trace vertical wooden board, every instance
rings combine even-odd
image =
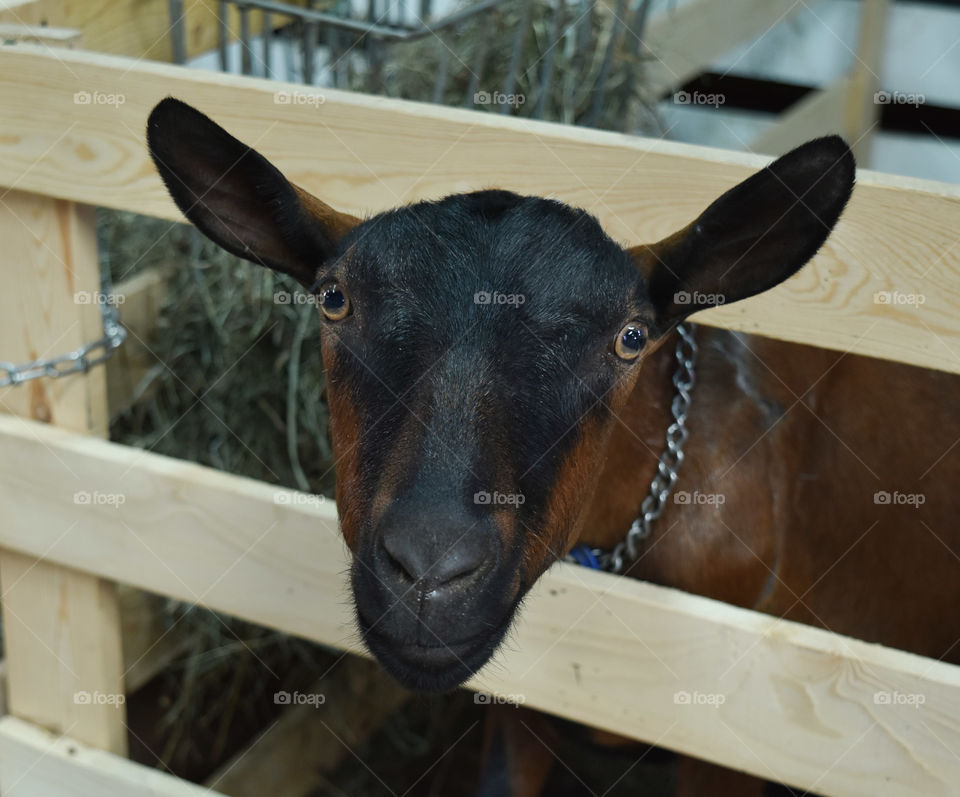
[[[851,91],[846,113],[845,132],[858,163],[862,167],[870,167],[871,143],[874,130],[878,123],[881,107],[875,96],[880,86],[879,77],[882,67],[891,4],[891,0],[861,0],[861,16],[857,50],[851,75]]]
[[[163,366],[158,358],[150,349],[150,339],[154,332],[167,289],[166,275],[159,268],[144,271],[113,286],[118,298],[118,309],[120,321],[128,329],[128,337],[125,343],[106,364],[109,417],[114,417],[142,397],[138,390],[142,381],[152,370]]]
[[[116,752],[126,752],[120,621],[114,583],[30,556],[0,549],[0,584],[8,678],[8,704],[10,712],[62,733],[69,731],[84,742]],[[12,190],[0,195],[0,268],[6,289],[0,293],[0,358],[17,364],[70,351],[102,335],[100,282],[93,208]],[[0,411],[42,421],[77,431],[103,436],[107,426],[106,379],[103,367],[53,380],[45,377],[0,390]],[[0,515],[0,527],[10,523],[17,504],[11,501]],[[77,475],[64,468],[63,477],[77,482]],[[79,497],[83,485],[74,487]]]
[[[845,131],[846,108],[850,97],[851,79],[844,77],[825,88],[811,93],[793,105],[789,110],[782,114],[775,124],[765,130],[753,140],[750,146],[751,151],[778,156],[783,155],[813,138]]]
[[[663,11],[652,19],[644,36],[644,43],[651,56],[644,65],[644,82],[649,95],[656,98],[673,89],[682,85],[718,58],[743,42],[762,38],[770,29],[804,8],[803,4],[792,0],[726,0],[722,4],[711,0],[695,0],[685,4],[662,4]]]
[[[13,190],[0,195],[0,272],[3,276],[4,290],[0,292],[0,360],[18,364],[67,352],[102,335],[102,323],[97,299],[100,289],[93,208]],[[0,388],[0,411],[50,423],[75,431],[84,431],[103,436],[107,427],[105,370],[98,368],[85,375],[75,375],[58,379],[37,379],[17,386]]]
[[[412,695],[383,671],[378,663],[349,656],[305,692],[290,694],[290,705],[270,728],[225,763],[205,783],[234,797],[258,797],[267,794],[301,797],[314,794],[327,783],[326,779]]]
[[[84,46],[91,51],[169,62],[173,60],[170,8],[168,0],[0,0],[0,22],[73,28],[82,31]],[[218,0],[183,0],[182,22],[188,58],[214,50],[217,45],[220,25]],[[230,5],[226,11],[230,41],[239,38],[240,16],[236,7]],[[262,28],[262,14],[255,10],[250,17],[252,35],[258,35]],[[275,13],[274,24],[283,24],[288,18]],[[301,5],[303,0],[286,0],[293,5]]]
[[[222,797],[217,793],[159,771],[83,745],[73,738],[58,737],[11,717],[0,719],[0,792],[6,797]]]
[[[41,4],[40,0],[0,0],[0,23],[27,25],[35,25],[40,23],[42,14]]]
[[[13,715],[79,739],[95,747],[123,754],[127,751],[120,637],[116,632],[120,623],[114,583],[6,550],[0,555],[0,583],[9,684],[8,709]]]
[[[131,694],[147,683],[184,651],[187,639],[182,626],[165,627],[162,614],[162,597],[122,584],[117,584],[117,597],[122,629],[123,673],[124,692]]]
[[[7,695],[7,686],[6,661],[0,658],[0,717],[2,717],[8,713],[7,708],[6,693]]]

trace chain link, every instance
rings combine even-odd
[[[6,387],[42,377],[57,378],[76,373],[86,373],[92,368],[105,362],[126,339],[127,331],[120,321],[116,307],[105,299],[111,295],[106,283],[102,292],[101,310],[103,329],[103,335],[97,340],[87,343],[72,351],[49,358],[32,361],[18,365],[10,362],[0,361],[0,387]]]
[[[693,334],[695,327],[681,324],[676,327],[679,335],[675,351],[677,366],[673,376],[673,384],[676,391],[671,404],[673,420],[666,433],[666,446],[659,458],[656,472],[651,482],[648,494],[642,502],[640,514],[633,522],[624,539],[610,551],[591,549],[601,569],[617,574],[622,573],[626,566],[638,557],[641,543],[648,538],[652,530],[652,525],[664,512],[667,500],[678,478],[679,469],[684,459],[683,447],[689,435],[686,423],[691,402],[691,393],[695,379],[694,371],[697,347]],[[568,556],[567,561],[577,561]]]

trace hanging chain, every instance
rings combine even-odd
[[[34,379],[44,377],[57,378],[76,373],[86,373],[92,368],[105,362],[126,339],[127,331],[120,321],[115,304],[111,301],[110,282],[108,277],[103,280],[103,291],[91,298],[100,304],[102,318],[103,334],[99,339],[85,344],[72,351],[49,358],[18,364],[0,361],[0,387],[15,385]]]
[[[697,348],[693,333],[695,326],[677,325],[678,338],[675,353],[677,367],[672,379],[676,391],[671,406],[673,421],[666,431],[666,447],[660,455],[656,472],[651,482],[648,494],[641,505],[640,515],[633,522],[624,539],[608,552],[579,545],[566,560],[619,574],[640,554],[640,544],[651,535],[653,522],[661,516],[678,477],[678,471],[684,460],[683,448],[690,434],[686,424],[691,401],[691,392],[695,381],[694,370]]]

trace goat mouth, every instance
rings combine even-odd
[[[358,612],[358,622],[367,647],[388,673],[404,687],[416,691],[436,692],[453,689],[463,684],[487,663],[501,642],[510,624],[510,616],[500,625],[486,630],[465,640],[427,645],[396,639],[375,628],[364,620],[362,613]]]

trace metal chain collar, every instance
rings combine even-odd
[[[641,543],[651,534],[653,522],[659,518],[665,510],[666,502],[676,483],[679,469],[684,459],[683,447],[690,435],[686,423],[691,402],[691,392],[695,381],[694,368],[698,349],[693,334],[695,326],[677,325],[678,338],[675,353],[677,366],[672,380],[676,391],[671,406],[673,421],[666,431],[666,447],[660,455],[656,472],[651,482],[648,494],[641,505],[641,513],[633,522],[624,539],[609,552],[577,545],[565,559],[568,561],[617,574],[622,573],[626,566],[638,557]]]
[[[92,368],[105,362],[126,339],[128,332],[119,320],[116,306],[108,300],[111,296],[109,280],[105,278],[101,294],[90,298],[97,300],[101,308],[103,335],[97,340],[87,343],[72,351],[49,358],[18,364],[0,360],[0,387],[15,385],[41,377],[57,378],[80,372],[85,373]]]

